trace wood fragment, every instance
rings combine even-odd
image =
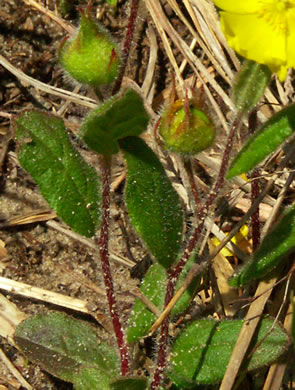
[[[0,357],[2,361],[3,361],[7,368],[14,377],[18,380],[22,387],[28,390],[33,390],[33,388],[25,379],[20,373],[18,370],[11,362],[4,353],[2,349],[0,349]]]
[[[246,358],[248,349],[254,334],[259,323],[266,303],[272,291],[272,287],[276,284],[276,278],[273,278],[266,282],[260,282],[255,294],[255,299],[251,305],[245,318],[244,323],[233,351],[219,390],[229,390],[233,389],[235,382],[241,366],[245,358]]]

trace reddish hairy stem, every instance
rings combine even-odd
[[[159,342],[159,346],[157,358],[157,366],[154,375],[152,383],[150,389],[152,390],[156,390],[160,384],[162,379],[163,372],[165,368],[166,364],[166,353],[168,341],[169,319],[168,315],[164,320],[161,326]],[[168,277],[168,281],[166,290],[165,303],[165,308],[173,297],[175,284],[174,284],[170,274]]]
[[[122,54],[122,61],[118,77],[113,88],[112,95],[116,94],[120,89],[125,71],[126,65],[128,61],[130,51],[134,34],[135,27],[138,9],[138,6],[139,0],[131,0],[130,9],[129,20],[126,33],[125,40],[123,45]]]
[[[161,329],[159,341],[159,346],[157,358],[157,367],[154,374],[153,380],[151,385],[150,390],[156,390],[160,384],[162,380],[163,371],[164,371],[166,364],[166,352],[168,339],[169,321],[169,317],[166,317],[161,326]]]
[[[129,373],[129,356],[127,346],[125,342],[121,324],[117,310],[113,284],[109,259],[108,243],[109,241],[109,227],[110,205],[110,188],[111,166],[111,159],[105,156],[104,156],[102,164],[102,180],[103,184],[102,203],[102,219],[100,231],[100,236],[98,240],[99,249],[102,269],[107,298],[108,300],[110,314],[113,324],[115,335],[116,336],[121,358],[121,373],[123,377]]]
[[[257,249],[260,244],[261,233],[260,230],[260,221],[259,206],[252,215],[251,218],[252,241],[253,251]],[[253,109],[249,116],[248,122],[249,130],[250,134],[254,134],[257,128],[257,109]],[[260,189],[259,180],[253,180],[251,183],[251,206],[255,201],[259,195]],[[259,173],[258,169],[254,169],[251,178],[254,179],[260,174]]]
[[[179,275],[190,256],[196,245],[198,241],[200,234],[203,229],[206,216],[209,209],[217,197],[223,185],[225,180],[225,176],[228,166],[229,158],[232,147],[234,137],[237,130],[241,123],[241,118],[239,115],[234,122],[229,133],[221,164],[217,179],[213,189],[210,193],[204,205],[200,209],[197,214],[197,220],[200,221],[188,243],[188,244],[181,259],[170,274],[170,279],[175,280],[174,286],[178,279]]]
[[[189,181],[191,188],[196,207],[199,208],[201,203],[201,199],[200,198],[198,189],[194,178],[194,174],[193,170],[192,163],[191,159],[184,159],[184,167],[188,176]]]
[[[103,274],[110,314],[112,319],[115,335],[116,336],[121,358],[121,372],[122,376],[126,376],[129,371],[129,355],[118,313],[116,308],[116,304],[113,284],[109,260],[108,244],[109,238],[109,225],[110,203],[110,184],[111,162],[105,155],[102,165],[102,178],[103,184],[102,207],[102,220],[100,232],[100,237],[98,241]],[[123,51],[122,62],[119,75],[115,83],[112,93],[112,95],[116,94],[120,89],[126,66],[128,59],[134,33],[138,7],[138,0],[131,0],[129,20],[127,31],[123,47]]]
[[[172,271],[168,275],[168,279],[165,298],[165,308],[168,304],[174,295],[175,286],[182,270],[198,242],[199,236],[203,229],[206,215],[220,191],[225,180],[225,176],[228,166],[229,158],[235,134],[241,123],[242,116],[240,114],[233,123],[228,137],[219,172],[215,185],[203,207],[198,212],[197,217],[200,222],[189,241],[187,246],[181,259]],[[157,361],[157,365],[151,386],[151,390],[155,390],[159,387],[166,364],[167,356],[166,352],[168,339],[169,319],[169,314],[164,320],[161,326]]]
[[[251,218],[252,240],[253,252],[257,249],[260,244],[260,239],[261,235],[260,228],[260,221],[259,206],[252,215]],[[253,204],[259,195],[260,191],[260,187],[259,182],[258,180],[253,180],[251,183],[251,204]],[[255,178],[257,175],[258,171],[256,168],[250,178]]]

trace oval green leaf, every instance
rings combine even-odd
[[[181,333],[177,338],[172,347],[170,366],[167,373],[170,379],[178,386],[182,388],[193,388],[198,384],[213,384],[221,381],[224,375],[234,347],[243,324],[243,320],[230,320],[218,322],[212,319],[194,321],[186,328]],[[270,333],[274,320],[268,319],[263,319],[259,327],[257,335],[255,340],[255,344],[263,340],[249,359],[248,366],[248,370],[256,369],[269,364],[274,361],[285,351],[289,340],[287,335],[277,323]]]
[[[157,263],[151,266],[148,271],[141,285],[140,290],[160,311],[163,309],[165,294],[165,289],[167,281],[166,270],[164,267]],[[156,319],[156,315],[150,311],[142,301],[137,298],[128,321],[127,340],[129,343],[138,341],[141,338],[147,336],[149,330],[151,326]]]
[[[114,348],[105,343],[103,340],[98,340],[96,335],[90,326],[65,314],[57,312],[51,312],[53,313],[41,314],[31,317],[24,321],[17,327],[15,335],[15,341],[28,359],[40,365],[47,371],[53,375],[61,379],[75,384],[75,389],[87,390],[98,388],[102,390],[109,390],[111,381],[120,376],[120,361]]]
[[[295,127],[295,105],[293,104],[283,109],[267,121],[248,141],[239,153],[235,157],[230,167],[227,176],[227,180],[237,175],[248,172],[258,165],[262,161],[271,153],[275,151],[285,140],[293,134]]]
[[[159,311],[162,311],[164,306],[165,293],[167,284],[167,273],[165,268],[157,263],[151,266],[144,279],[140,288],[141,292],[156,306]],[[127,339],[129,343],[134,342],[148,335],[149,330],[156,319],[156,315],[150,311],[142,301],[137,298],[135,303],[128,322]],[[176,304],[172,310],[171,315],[176,316],[185,311],[189,305],[202,276],[197,275]],[[195,255],[192,255],[182,271],[176,286],[176,290],[181,286],[187,274],[195,262]]]
[[[13,120],[18,148],[18,157],[21,165],[33,178],[39,187],[43,196],[57,215],[75,231],[87,237],[92,237],[100,225],[101,188],[100,181],[94,168],[89,166],[82,158],[78,152],[72,145],[67,136],[63,120],[52,115],[34,110],[23,112]]]
[[[129,137],[119,141],[127,163],[128,170],[127,175],[127,181],[125,191],[125,199],[131,223],[140,237],[145,242],[147,248],[158,262],[166,268],[170,267],[175,260],[179,252],[183,226],[183,213],[178,195],[172,186],[159,160],[153,151],[147,146],[143,140],[137,137]]]
[[[239,273],[230,279],[229,284],[234,287],[238,287],[243,286],[251,282],[251,281],[261,279],[277,267],[295,247],[295,206],[291,206],[286,212],[281,220],[265,237],[259,248],[255,252],[252,257],[252,258]]]
[[[133,90],[128,90],[113,97],[97,108],[91,111],[82,124],[79,135],[90,148],[98,153],[106,155],[114,154],[119,151],[118,140],[130,136],[135,136],[139,135],[146,130],[149,121],[149,117],[144,107],[142,98]]]

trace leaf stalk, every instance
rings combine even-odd
[[[113,323],[113,326],[119,349],[121,360],[121,372],[122,376],[126,376],[129,371],[129,355],[121,324],[117,310],[114,289],[109,258],[109,252],[108,248],[109,238],[109,228],[110,206],[110,191],[111,169],[111,157],[105,155],[101,163],[103,189],[102,198],[102,219],[99,238],[97,241],[99,248],[101,263],[109,308],[110,315]]]

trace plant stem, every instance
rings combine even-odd
[[[197,220],[200,222],[193,233],[184,252],[183,256],[176,266],[171,274],[170,279],[175,281],[174,285],[176,284],[180,273],[191,255],[197,243],[204,226],[206,216],[210,207],[211,207],[218,195],[223,185],[225,180],[225,176],[228,166],[229,158],[233,143],[233,140],[236,133],[241,124],[242,118],[242,114],[238,114],[232,125],[230,132],[228,136],[227,141],[223,155],[221,164],[220,168],[216,182],[205,203],[200,209],[197,214]]]
[[[190,239],[182,257],[173,270],[169,272],[165,298],[165,308],[173,297],[176,284],[182,270],[197,244],[200,234],[203,229],[206,216],[209,210],[219,193],[225,180],[225,176],[228,166],[229,158],[233,143],[233,140],[236,133],[242,122],[242,114],[238,114],[232,125],[227,141],[217,179],[212,191],[211,191],[207,200],[198,212],[197,217],[200,222],[193,233],[192,237]],[[168,337],[169,321],[169,313],[163,321],[161,326],[157,362],[157,366],[155,370],[153,380],[151,386],[151,390],[155,390],[159,387],[164,369],[165,369],[167,356],[166,353]]]
[[[98,241],[103,274],[110,314],[112,319],[115,335],[116,336],[121,358],[121,372],[122,376],[126,376],[129,371],[129,355],[118,313],[116,307],[116,303],[109,259],[108,243],[109,239],[109,226],[110,204],[110,188],[111,166],[111,159],[105,156],[104,157],[102,167],[103,195],[102,196],[102,220],[100,232],[100,237]],[[126,34],[122,52],[122,62],[119,75],[115,83],[112,93],[113,96],[120,90],[125,70],[129,55],[134,33],[138,7],[138,0],[131,0],[129,20]]]
[[[201,203],[201,202],[198,189],[194,178],[194,174],[192,165],[192,161],[193,160],[184,158],[183,160],[184,166],[185,169],[190,183],[192,193],[195,203],[196,207],[199,208]]]
[[[123,46],[122,53],[122,62],[120,67],[120,71],[117,79],[113,88],[112,95],[116,94],[120,89],[125,71],[126,65],[127,64],[133,39],[136,21],[138,9],[138,6],[139,0],[131,0],[130,9],[129,19],[125,39]]]
[[[108,244],[109,240],[109,227],[110,205],[110,190],[111,168],[111,158],[105,155],[103,158],[101,170],[102,170],[102,181],[103,185],[102,202],[102,219],[100,231],[100,236],[97,241],[99,248],[101,263],[108,302],[110,315],[112,319],[115,335],[116,336],[121,358],[121,372],[122,376],[128,375],[129,367],[129,356],[127,346],[125,342],[121,324],[117,310],[112,277],[110,268]]]
[[[260,219],[259,206],[252,215],[251,218],[252,240],[253,252],[257,249],[260,244],[260,236],[261,238],[260,229]],[[251,183],[251,204],[253,204],[259,195],[260,189],[259,181],[254,179]],[[250,178],[256,178],[257,175],[258,177],[258,171],[256,168]]]
[[[169,317],[166,317],[163,322],[161,326],[161,329],[159,341],[159,346],[157,358],[157,366],[154,375],[150,390],[156,390],[160,384],[162,380],[163,371],[164,371],[166,364],[166,353],[168,341],[169,319]]]
[[[261,236],[260,227],[260,221],[259,206],[252,215],[251,218],[252,241],[253,251],[257,249],[260,243]],[[254,134],[257,128],[257,109],[253,109],[249,116],[248,121],[248,125],[250,134]],[[259,195],[260,189],[259,180],[251,180],[251,204],[252,206]],[[251,178],[254,179],[259,175],[259,171],[256,167],[251,174]]]

